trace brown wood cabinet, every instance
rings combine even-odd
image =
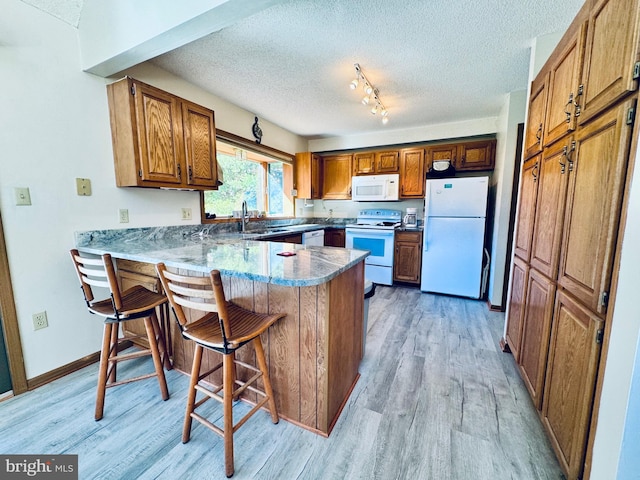
[[[511,286],[509,304],[509,321],[507,325],[506,336],[506,341],[510,348],[516,362],[520,362],[520,350],[524,312],[524,308],[526,303],[526,299],[528,276],[529,267],[527,263],[516,256],[513,263],[513,272],[511,278]]]
[[[571,479],[580,478],[584,462],[598,363],[601,350],[603,327],[603,321],[565,292],[559,291],[557,295],[549,352],[542,410],[542,419],[562,467]]]
[[[526,129],[524,151],[524,158],[529,158],[534,155],[541,153],[542,151],[544,139],[544,132],[545,110],[547,102],[547,96],[549,77],[549,73],[539,76],[531,83],[530,99],[527,124]]]
[[[323,179],[323,193],[322,198],[329,199],[351,199],[352,156],[351,154],[342,154],[340,155],[323,156],[323,163],[324,170]]]
[[[568,133],[576,129],[576,111],[582,87],[580,80],[583,58],[583,48],[586,31],[586,23],[583,23],[559,52],[554,52],[553,62],[550,67],[548,95],[544,133],[544,146],[550,145]]]
[[[637,90],[640,73],[640,44],[638,40],[640,32],[640,10],[637,0],[594,0],[589,14],[585,56],[582,74],[583,92],[580,101],[579,124],[583,124],[629,93]]]
[[[423,198],[425,194],[425,150],[422,148],[409,148],[400,150],[400,198]]]
[[[531,253],[531,246],[535,216],[538,185],[539,167],[543,158],[540,154],[535,157],[531,158],[525,162],[522,170],[520,184],[520,197],[517,218],[516,222],[517,228],[515,235],[514,250],[515,255],[526,262],[529,262]]]
[[[605,323],[611,321],[611,311],[607,307],[612,288],[624,192],[631,145],[638,141],[634,136],[638,81],[640,74],[640,5],[638,0],[595,0],[585,3],[553,53],[532,84],[525,147],[526,156],[520,188],[520,208],[517,220],[510,303],[504,340],[514,353],[522,376],[540,413],[543,423],[567,479],[576,480],[590,474],[589,449],[592,445],[599,414],[593,410],[597,386],[603,377],[599,374],[601,345],[607,343]],[[529,254],[527,250],[528,235],[531,230],[531,214],[534,218]],[[527,287],[523,295],[522,284],[526,277]],[[542,100],[546,88],[548,99]],[[540,124],[545,126],[539,135]]]
[[[265,236],[264,240],[272,242],[280,242],[287,243],[302,244],[302,233],[287,233],[285,234],[277,235],[266,237]]]
[[[518,363],[522,377],[536,407],[541,409],[549,340],[554,304],[554,299],[556,287],[554,283],[531,267],[529,271],[526,294],[526,302],[524,306],[524,314],[522,320],[522,335],[520,349],[520,357]]]
[[[451,165],[455,165],[458,153],[457,145],[453,144],[447,144],[443,145],[438,145],[430,146],[425,149],[426,160],[425,171],[428,171],[436,161],[450,161]]]
[[[530,264],[549,278],[556,278],[560,249],[565,200],[568,176],[568,166],[571,147],[571,139],[567,138],[564,142],[557,143],[545,150],[540,164],[538,180],[538,186],[533,235],[532,239]]]
[[[127,77],[107,86],[117,186],[161,187],[206,190],[215,188],[217,183],[217,171],[214,112],[208,109],[134,79]]]
[[[298,193],[298,197],[304,199],[322,199],[322,180],[323,168],[322,157],[311,152],[296,153],[296,186]]]
[[[324,228],[324,242],[325,246],[345,247],[346,238],[345,229],[341,228]]]
[[[420,284],[422,249],[422,232],[418,231],[396,231],[395,236],[394,271],[393,280],[395,281],[416,284]]]
[[[606,313],[607,298],[609,294],[616,235],[618,228],[632,129],[627,120],[636,101],[631,100],[609,110],[586,125],[576,135],[576,147],[568,167],[569,185],[567,195],[561,258],[557,283],[572,294],[590,309],[600,314]]]
[[[120,291],[123,291],[136,285],[141,285],[152,291],[157,293],[162,291],[161,283],[157,276],[154,265],[150,264],[121,259],[117,259],[116,264]],[[137,345],[143,348],[149,348],[146,330],[143,319],[138,319],[121,323],[124,336],[132,336],[132,342]],[[166,338],[171,339],[168,311],[168,307],[159,307],[158,314],[158,320]],[[171,356],[170,345],[171,341],[167,341],[167,347]]]
[[[391,150],[389,151],[378,151],[358,152],[353,155],[353,175],[381,174],[398,173],[400,168],[399,165],[399,150]]]
[[[494,168],[495,160],[495,140],[485,140],[487,141],[467,142],[458,144],[458,156],[454,163],[454,165],[457,171],[464,171],[487,170]]]

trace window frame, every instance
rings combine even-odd
[[[295,155],[289,154],[280,150],[256,142],[223,130],[216,129],[216,141],[221,141],[239,148],[253,151],[259,154],[267,156],[290,166],[291,168],[291,187],[292,189],[295,175]],[[200,215],[202,224],[207,224],[233,222],[240,222],[239,218],[216,218],[214,219],[206,218],[204,197],[205,191],[200,191]],[[292,196],[293,212],[293,216],[266,217],[269,219],[286,219],[295,218],[295,200]],[[267,169],[264,165],[265,170],[263,191],[265,196],[269,196],[266,189],[267,179]]]

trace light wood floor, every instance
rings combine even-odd
[[[444,479],[562,479],[562,474],[510,354],[502,353],[497,345],[502,334],[504,314],[489,312],[484,302],[421,293],[413,288],[379,286],[370,302],[367,348],[360,370],[361,376],[330,438],[324,438],[283,421],[273,426],[266,412],[260,412],[235,434],[235,479]],[[183,445],[180,441],[188,378],[172,370],[167,376],[171,398],[162,403],[155,378],[107,391],[105,416],[99,423],[93,420],[97,364],[33,391],[0,403],[0,454],[79,454],[80,479],[224,479],[222,439],[195,421],[190,442]],[[149,359],[134,368],[150,368]]]

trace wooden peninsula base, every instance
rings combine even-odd
[[[236,277],[223,277],[224,288],[228,299],[248,309],[267,312],[286,312],[287,316],[277,322],[262,337],[279,415],[291,422],[328,437],[359,376],[358,367],[362,357],[364,269],[364,262],[360,262],[326,283],[314,286],[294,287],[254,281]],[[190,374],[194,347],[193,342],[183,340],[175,321],[171,321],[174,367],[183,373]],[[237,352],[239,358],[255,365],[254,352],[250,347]],[[220,355],[205,349],[204,365],[214,365]],[[218,371],[212,380],[215,384],[222,384]],[[244,380],[245,370],[238,367],[238,377]],[[256,401],[249,396],[249,402]]]

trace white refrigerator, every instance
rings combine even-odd
[[[426,193],[423,225],[424,229],[421,280],[421,291],[447,294],[480,299],[488,189],[488,177],[465,177],[459,178],[427,179],[426,184]]]

